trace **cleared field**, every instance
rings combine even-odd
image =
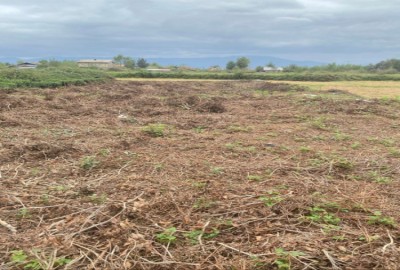
[[[400,264],[400,214],[400,103],[396,100],[361,100],[341,91],[325,92],[311,91],[285,84],[274,84],[263,81],[128,81],[105,84],[52,89],[10,90],[0,93],[0,269],[397,269]]]
[[[286,83],[309,87],[310,89],[314,90],[323,91],[335,89],[347,91],[356,95],[368,98],[400,98],[400,82],[396,81],[351,81],[329,82],[299,82],[283,81]]]

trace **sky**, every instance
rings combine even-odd
[[[36,58],[109,58],[117,54],[135,57],[160,58],[177,57],[190,58],[203,57],[269,56],[308,61],[367,64],[390,58],[400,58],[400,18],[398,14],[400,7],[400,0],[211,0],[66,0],[62,1],[46,0],[0,0],[0,60],[15,57],[23,59]]]

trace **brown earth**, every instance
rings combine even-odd
[[[0,269],[29,269],[29,263],[38,265],[38,269],[279,269],[394,269],[400,266],[399,232],[400,118],[400,105],[398,101],[364,100],[341,91],[323,92],[309,91],[284,84],[272,84],[265,82],[173,82],[131,81],[71,88],[20,90],[0,92]]]

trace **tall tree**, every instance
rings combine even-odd
[[[145,68],[149,66],[149,65],[145,59],[143,58],[139,58],[137,62],[137,66],[140,68]]]
[[[229,61],[226,65],[226,69],[228,70],[232,70],[236,67],[236,63],[232,61]]]
[[[241,58],[238,58],[236,62],[236,66],[241,69],[244,69],[248,67],[250,63],[250,60],[248,58],[244,57],[239,57]]]

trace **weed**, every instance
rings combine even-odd
[[[197,244],[199,240],[200,235],[202,239],[211,239],[217,237],[220,233],[221,232],[217,229],[213,229],[213,231],[208,233],[204,232],[204,234],[202,230],[195,230],[188,233],[185,233],[184,236],[189,239],[192,244]]]
[[[154,165],[154,170],[158,172],[162,171],[163,167],[164,169],[164,164],[160,163],[158,163]]]
[[[340,218],[339,218],[333,214],[328,212],[328,211],[323,208],[319,207],[312,207],[311,209],[310,207],[310,212],[308,216],[306,216],[306,219],[310,220],[310,221],[318,223],[322,223],[334,225],[338,225],[340,222]]]
[[[395,148],[390,148],[389,151],[390,156],[391,156],[395,158],[400,158],[400,150]]]
[[[379,140],[379,143],[387,147],[393,147],[395,145],[395,141],[390,139],[383,139]]]
[[[194,132],[199,134],[204,132],[205,128],[206,127],[200,126],[196,127],[193,129]]]
[[[283,199],[279,194],[279,193],[273,191],[269,191],[268,194],[270,195],[266,196],[263,196],[259,198],[266,206],[271,207],[280,202],[284,200]]]
[[[343,141],[351,139],[351,136],[343,133],[341,131],[337,130],[334,135],[333,138],[336,141]]]
[[[142,128],[142,131],[152,137],[163,137],[165,136],[165,132],[168,127],[167,125],[158,123],[159,124],[150,124]]]
[[[207,186],[207,182],[194,182],[192,185],[197,188],[201,189],[206,187]]]
[[[310,123],[312,127],[321,130],[327,130],[329,129],[326,123],[327,119],[326,117],[320,116],[322,117],[318,117],[312,120]]]
[[[96,160],[94,156],[87,156],[83,158],[82,158],[80,163],[80,167],[85,170],[89,170],[93,168],[99,164],[100,162]]]
[[[196,200],[193,206],[193,208],[198,209],[207,209],[213,207],[215,203],[207,198],[201,197]]]
[[[393,217],[384,217],[380,211],[375,211],[373,216],[369,216],[368,224],[378,224],[387,226],[391,227],[395,227],[395,225],[396,225]]]
[[[374,182],[384,184],[390,183],[392,180],[391,178],[380,175],[378,172],[374,171],[373,171],[368,174],[369,178]]]
[[[359,142],[354,142],[351,146],[352,149],[356,150],[360,148],[361,147],[361,143]]]
[[[278,268],[280,270],[290,270],[291,268],[291,258],[297,258],[305,255],[305,254],[299,251],[287,251],[282,248],[276,248],[275,251],[277,258],[274,262],[274,263]]]
[[[157,234],[156,235],[156,240],[161,243],[166,244],[172,244],[176,242],[177,240],[175,234],[177,230],[175,227],[171,227],[166,229],[161,233]]]
[[[262,179],[262,177],[258,175],[248,175],[247,178],[249,181],[261,181]]]
[[[244,127],[237,125],[233,125],[229,126],[227,130],[232,133],[241,132],[246,132],[246,133],[251,131],[251,128],[249,127]]]
[[[21,208],[18,212],[17,216],[21,218],[26,218],[30,216],[30,212],[29,209],[28,209],[24,207],[25,208]]]
[[[340,169],[349,170],[353,168],[354,166],[354,164],[346,158],[340,157],[338,159],[334,161],[333,166]]]
[[[220,175],[224,173],[223,170],[223,168],[219,167],[211,167],[211,173],[216,175]]]
[[[112,152],[108,149],[104,148],[105,149],[101,149],[99,152],[100,155],[105,157],[106,156],[107,156]]]
[[[338,241],[344,241],[348,239],[343,235],[338,235],[336,236],[332,236],[332,239]]]
[[[34,270],[40,270],[47,269],[48,262],[43,261],[38,259],[39,258],[38,253],[41,251],[37,250],[32,250],[32,252],[35,256],[36,258],[32,258],[26,254],[23,250],[12,250],[11,253],[10,262],[19,266],[23,266],[23,269]],[[58,258],[54,258],[50,259],[49,257],[48,261],[54,260],[53,261],[53,266],[57,268],[57,267],[61,267],[67,265],[73,260],[65,257],[60,257]]]
[[[301,151],[299,152],[306,153],[307,153],[311,151],[311,148],[308,146],[301,146],[299,150]]]
[[[90,201],[96,204],[104,204],[107,200],[107,196],[104,194],[100,195],[100,196],[96,194],[92,194],[94,195],[89,196]]]

